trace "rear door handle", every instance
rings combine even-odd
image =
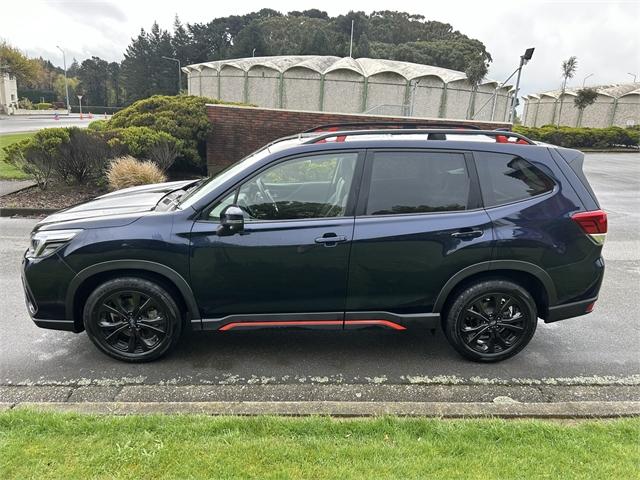
[[[340,237],[334,233],[327,233],[322,236],[315,239],[315,243],[322,244],[327,247],[335,246],[337,243],[346,242],[348,237],[340,235]]]
[[[467,229],[462,229],[459,231],[452,233],[451,236],[455,238],[464,239],[470,239],[479,237],[483,235],[483,231],[478,229],[473,229],[469,228]]]

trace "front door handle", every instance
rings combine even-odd
[[[315,243],[322,244],[327,247],[331,247],[336,245],[337,243],[346,242],[348,237],[340,235],[340,237],[334,233],[327,233],[322,236],[315,239]]]
[[[464,228],[460,230],[451,234],[452,237],[461,239],[465,240],[467,239],[471,239],[479,237],[483,235],[483,230],[468,228]]]

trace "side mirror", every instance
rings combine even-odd
[[[240,232],[244,230],[244,213],[241,208],[235,205],[229,205],[224,209],[220,215],[220,224],[217,230],[218,235],[232,235]]]

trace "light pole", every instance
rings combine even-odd
[[[65,85],[66,100],[67,108],[68,112],[71,113],[69,98],[68,82],[67,75],[66,58],[65,51],[59,46],[55,46],[62,52],[63,58],[64,73]]]
[[[594,73],[592,73],[584,77],[582,84],[583,89],[585,87],[585,83],[587,79],[594,75]]]
[[[172,61],[177,62],[178,68],[178,90],[177,94],[180,94],[181,88],[181,64],[179,59],[171,57],[163,56],[161,58]]]
[[[636,78],[637,78],[636,74],[632,73],[629,73],[627,74],[633,77],[633,82],[636,83]]]
[[[517,99],[519,90],[519,86],[521,75],[522,67],[527,64],[532,57],[535,48],[528,48],[525,52],[520,58],[520,64],[519,64],[515,90],[514,95],[512,98],[511,112],[509,120],[513,123],[515,120],[515,112],[517,104]]]

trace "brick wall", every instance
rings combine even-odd
[[[209,174],[215,173],[275,139],[307,130],[319,125],[346,122],[396,121],[426,124],[451,123],[462,125],[473,124],[486,129],[493,129],[510,126],[510,124],[499,122],[485,122],[457,120],[397,117],[297,111],[222,105],[207,105],[207,115],[213,126],[213,131],[207,140],[207,163]]]

